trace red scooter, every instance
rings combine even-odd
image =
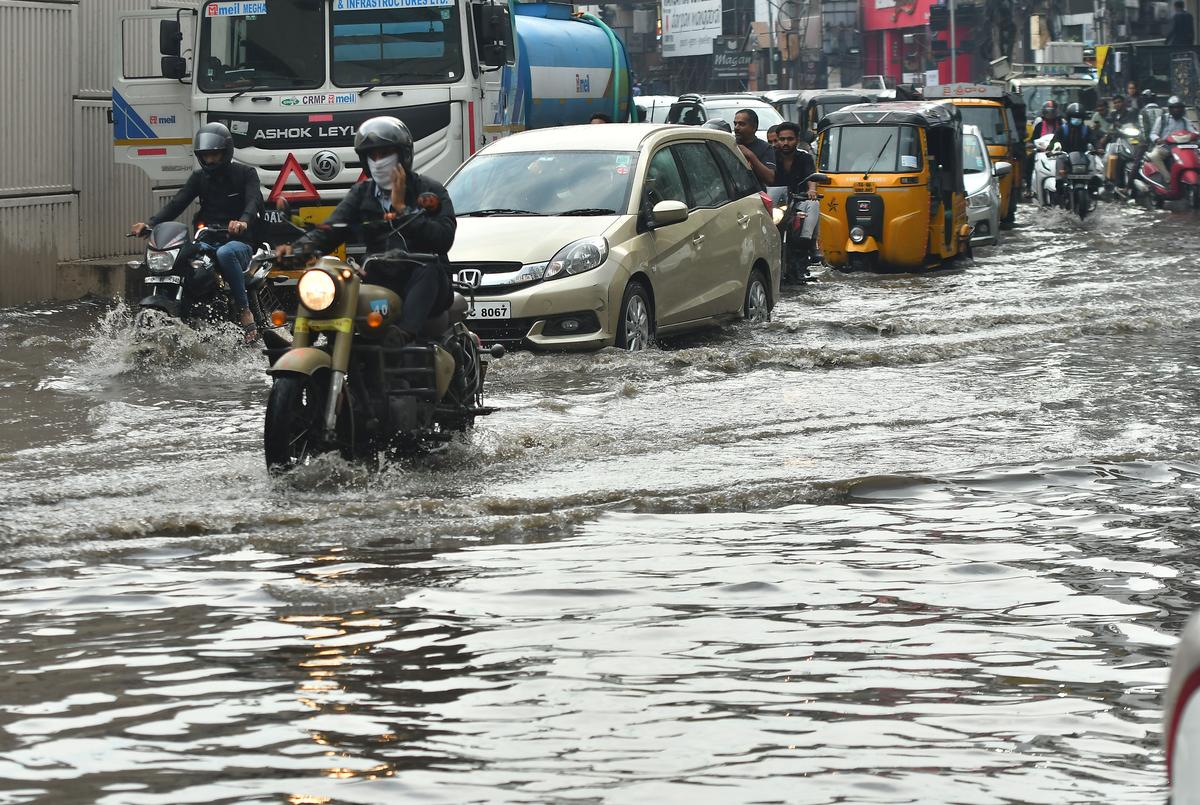
[[[1164,202],[1188,199],[1193,208],[1200,208],[1200,135],[1190,132],[1178,131],[1167,136],[1164,141],[1170,152],[1169,176],[1164,176],[1148,158],[1144,158],[1133,183],[1136,191],[1149,197],[1156,207],[1162,207]]]

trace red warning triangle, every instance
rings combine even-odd
[[[356,184],[368,181],[368,175],[366,169],[363,169],[355,183]]]
[[[320,201],[320,194],[304,172],[294,154],[289,153],[267,200],[270,203],[282,198],[290,202],[309,201]],[[301,185],[301,190],[285,191],[284,187],[290,175],[294,175]]]

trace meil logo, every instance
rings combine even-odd
[[[151,115],[149,118],[149,125],[174,125],[176,122],[177,116],[174,115],[170,116],[163,116]]]
[[[582,75],[576,74],[576,90],[577,94],[590,93],[590,75]]]

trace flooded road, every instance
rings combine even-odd
[[[372,474],[331,459],[280,482],[266,477],[260,446],[267,382],[260,357],[218,338],[189,337],[138,355],[122,311],[91,303],[0,312],[0,768],[0,803],[630,803],[1164,802],[1158,704],[1176,631],[1199,601],[1195,511],[1200,500],[1200,435],[1196,431],[1200,217],[1104,207],[1084,224],[1056,214],[1016,232],[966,270],[915,277],[828,274],[803,291],[786,291],[772,323],[692,336],[643,354],[511,355],[492,365],[489,401],[504,408],[444,454]]]

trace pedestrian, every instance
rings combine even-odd
[[[1110,113],[1108,100],[1102,97],[1097,100],[1094,111],[1088,123],[1094,134],[1100,146],[1106,145],[1111,126],[1109,121]]]
[[[766,136],[766,141],[769,146],[774,149],[777,148],[777,139],[778,125],[773,125],[768,128]]]
[[[1136,81],[1131,80],[1127,82],[1126,93],[1126,102],[1129,109],[1136,112],[1140,107]]]
[[[602,113],[594,113],[589,120],[589,124],[604,124],[613,123],[612,119],[609,115]]]
[[[759,121],[757,114],[753,110],[744,109],[737,112],[734,117],[733,133],[741,151],[749,163],[755,175],[764,186],[773,181],[775,173],[775,157],[773,149],[763,140],[757,137]]]
[[[193,139],[193,152],[199,167],[166,205],[146,223],[140,222],[132,225],[131,234],[138,235],[162,222],[175,219],[195,200],[199,200],[199,209],[193,217],[193,225],[203,222],[228,228],[229,240],[214,251],[219,271],[227,283],[234,301],[240,312],[240,321],[247,343],[253,343],[258,337],[255,321],[250,309],[244,278],[244,273],[252,258],[251,244],[258,238],[262,207],[261,184],[256,170],[248,166],[233,162],[234,144],[231,132],[223,124],[211,122],[200,127]]]
[[[1171,20],[1169,29],[1165,39],[1165,45],[1193,45],[1195,33],[1193,16],[1186,10],[1184,0],[1175,0],[1174,5],[1175,11]]]

